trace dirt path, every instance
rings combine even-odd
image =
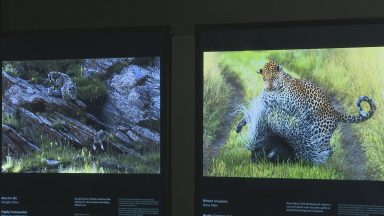
[[[345,152],[344,164],[346,165],[349,179],[358,180],[366,180],[370,178],[367,175],[367,171],[368,169],[366,163],[366,159],[361,147],[361,143],[359,138],[356,133],[352,127],[352,124],[348,123],[338,123],[341,130],[342,136],[342,147]],[[342,113],[346,113],[342,106],[340,102],[337,100],[335,96],[330,96],[332,103],[336,110]]]
[[[232,89],[231,102],[230,107],[228,111],[229,114],[224,115],[224,118],[222,126],[221,131],[217,136],[218,138],[210,145],[209,149],[204,149],[204,161],[203,174],[207,176],[213,158],[214,158],[218,155],[220,150],[224,145],[230,132],[233,121],[235,117],[236,108],[240,103],[240,102],[243,97],[243,88],[241,82],[237,76],[226,69],[224,69],[223,74],[225,81],[230,85]]]

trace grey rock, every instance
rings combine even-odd
[[[60,164],[60,161],[49,159],[45,159],[46,164],[52,166],[56,166]]]
[[[159,65],[151,64],[151,66],[145,67],[134,65],[130,65],[122,69],[120,73],[113,74],[109,80],[106,80],[108,92],[106,101],[103,107],[103,120],[109,123],[112,127],[117,129],[124,125],[124,133],[131,141],[144,143],[151,142],[160,143],[160,70]]]
[[[8,155],[16,155],[16,156],[24,154],[28,154],[35,151],[40,151],[40,149],[38,146],[31,142],[25,137],[20,134],[13,128],[7,125],[3,124],[2,125],[2,157],[4,158]]]
[[[158,143],[160,142],[160,138],[159,133],[149,130],[149,129],[137,126],[133,126],[135,127],[132,127],[132,131],[139,136],[145,139],[153,142]]]
[[[116,138],[117,138],[121,141],[125,143],[131,143],[131,141],[128,136],[127,136],[123,133],[119,131],[116,131],[118,132],[114,132],[116,133],[114,134]]]
[[[118,72],[116,71],[111,71],[115,65],[119,64],[126,65],[133,59],[131,58],[106,58],[102,59],[86,59],[83,64],[83,73],[84,77],[90,77],[95,75],[99,75],[103,76],[109,73]]]
[[[138,137],[135,133],[130,130],[128,131],[127,132],[128,137],[134,141],[135,142],[136,142],[140,141],[140,137]]]
[[[12,107],[19,107],[35,105],[42,104],[42,102],[46,102],[47,104],[51,104],[58,107],[63,107],[68,106],[68,103],[60,98],[52,97],[47,94],[46,87],[39,85],[31,85],[25,80],[19,78],[13,77],[3,71],[2,76],[3,84],[9,88],[5,88],[4,94],[3,101]],[[36,109],[40,108],[37,105],[35,108]]]

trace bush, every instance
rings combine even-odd
[[[2,113],[2,124],[11,125],[17,127],[18,123],[18,122],[14,116],[12,114],[8,113]]]
[[[88,104],[91,103],[95,103],[100,102],[105,100],[107,92],[107,89],[104,83],[99,79],[95,77],[86,79],[80,76],[75,76],[72,80],[76,83],[77,89],[77,98],[84,102]]]
[[[13,69],[9,71],[11,71],[13,76],[17,75],[16,76],[26,80],[32,81],[33,82],[47,85],[47,76],[50,71],[59,71],[71,75],[71,74],[80,72],[82,60],[34,60],[32,61],[14,61],[4,62],[5,69]]]
[[[206,53],[204,57],[204,94],[203,105],[204,141],[204,149],[208,148],[211,144],[220,131],[222,125],[224,120],[224,116],[227,112],[229,108],[230,103],[229,99],[231,94],[231,88],[228,83],[226,83],[222,74],[222,70],[219,68],[217,60],[215,54],[211,53]]]
[[[9,74],[14,77],[20,77],[20,74],[16,67],[11,64],[7,63],[4,63],[4,67],[3,65],[2,70],[3,71]]]
[[[96,77],[88,78],[84,78],[82,73],[83,71],[83,60],[38,60],[34,61],[20,61],[4,62],[3,70],[8,72],[13,76],[21,78],[27,80],[31,83],[36,84],[41,84],[47,86],[51,85],[50,84],[47,79],[48,73],[52,71],[58,71],[69,75],[75,83],[77,87],[77,97],[86,103],[91,103],[103,101],[105,99],[107,91],[103,81]]]

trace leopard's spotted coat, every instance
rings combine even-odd
[[[359,114],[357,115],[348,115],[340,113],[335,110],[326,94],[316,85],[308,81],[294,78],[288,74],[284,72],[283,68],[274,61],[269,61],[258,73],[262,75],[264,82],[264,89],[260,96],[254,100],[249,109],[245,109],[245,117],[239,123],[235,131],[240,132],[243,126],[249,123],[249,139],[246,146],[253,152],[263,148],[269,149],[268,156],[274,157],[274,154],[279,154],[279,150],[278,145],[288,145],[287,147],[291,148],[295,159],[309,162],[315,164],[320,164],[325,163],[332,154],[332,149],[330,145],[330,139],[337,126],[338,122],[356,123],[364,121],[372,117],[376,109],[376,106],[373,100],[366,96],[361,96],[357,99],[356,104]],[[361,108],[361,101],[365,101],[370,105],[370,109],[367,113]],[[279,143],[275,143],[278,136]],[[272,148],[269,146],[276,146]]]

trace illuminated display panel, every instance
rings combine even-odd
[[[359,21],[276,23],[224,26],[200,26],[197,36],[197,72],[198,76],[197,111],[198,116],[197,131],[197,215],[249,215],[254,214],[269,215],[347,215],[357,211],[373,214],[384,210],[383,203],[378,200],[383,196],[384,170],[380,168],[384,162],[382,128],[384,117],[380,109],[383,103],[384,65],[384,26],[382,21]],[[371,194],[362,197],[362,192]]]
[[[119,29],[82,31],[20,32],[5,34],[2,40],[1,66],[2,70],[2,138],[1,183],[2,213],[9,215],[118,215],[144,214],[168,215],[169,208],[168,161],[167,95],[168,51],[168,34],[166,28],[159,27],[151,29]]]

